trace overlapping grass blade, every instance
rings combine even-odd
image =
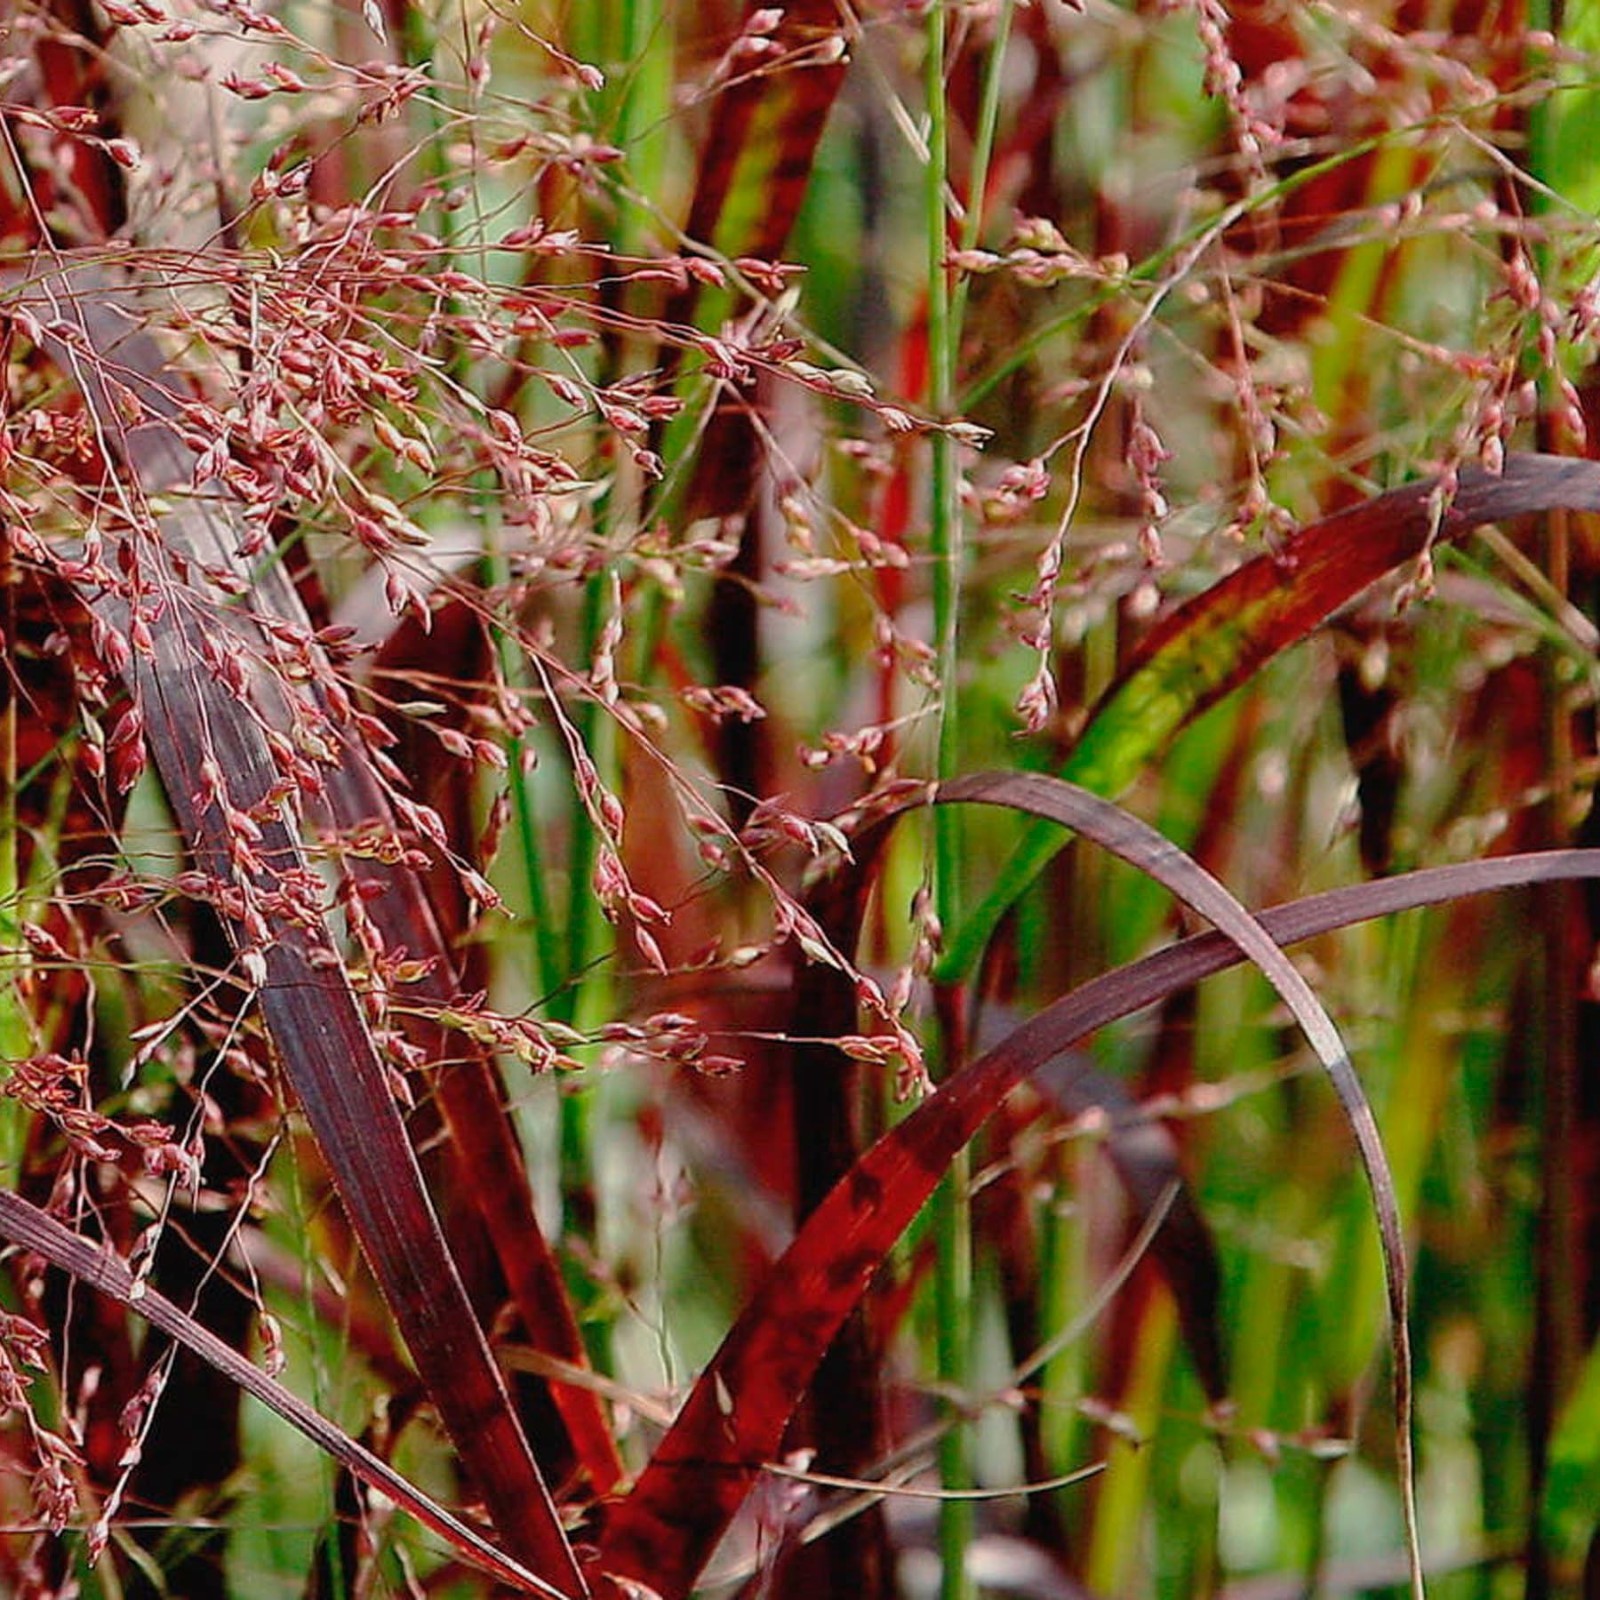
[[[1060,775],[1102,796],[1121,796],[1186,724],[1251,679],[1267,661],[1304,637],[1377,580],[1438,542],[1454,539],[1483,524],[1555,509],[1600,511],[1600,462],[1531,453],[1513,453],[1500,474],[1465,467],[1452,494],[1437,477],[1408,484],[1302,528],[1273,552],[1255,558],[1167,617],[1152,630],[1091,718],[1067,759]],[[940,967],[951,978],[970,973],[1001,918],[1069,837],[1060,828],[1044,823],[1029,827],[991,891],[954,932]]]
[[[442,1507],[391,1467],[171,1302],[139,1280],[125,1262],[108,1249],[92,1243],[22,1197],[0,1189],[0,1235],[34,1253],[93,1289],[109,1296],[197,1354],[303,1434],[360,1479],[381,1492],[446,1541],[463,1558],[520,1592],[565,1600],[563,1593],[499,1551],[481,1535]]]
[[[344,1205],[433,1401],[510,1550],[575,1595],[586,1587],[444,1240],[394,1098],[393,1088],[328,927],[306,894],[314,878],[284,801],[283,779],[262,725],[278,711],[277,688],[259,679],[237,694],[215,670],[215,633],[267,647],[244,612],[201,588],[192,566],[180,583],[174,562],[235,564],[238,535],[218,501],[188,497],[196,459],[171,424],[178,407],[159,347],[147,332],[130,332],[113,278],[97,267],[36,292],[56,329],[46,339],[47,352],[84,393],[107,457],[128,464],[135,528],[150,529],[151,499],[170,498],[156,538],[140,539],[144,576],[164,600],[139,612],[149,648],[130,650],[124,671],[169,801],[199,871],[214,883],[221,903],[242,907],[228,927],[284,1073],[305,1111]],[[119,637],[129,638],[133,616],[122,595],[90,584],[82,596]],[[258,835],[247,844],[240,831],[248,822]]]
[[[840,34],[840,8],[831,0],[802,0],[777,12],[776,24],[753,36],[769,48],[735,57],[736,78],[718,95],[697,178],[685,234],[727,256],[772,259],[781,253],[809,180],[813,157],[830,109],[842,84],[849,57]],[[757,17],[771,19],[775,13],[752,2],[747,8],[746,27]]]
[[[1018,1084],[1094,1031],[1246,959],[1229,935],[1201,934],[1095,979],[1043,1010],[960,1072],[871,1150],[814,1213],[731,1331],[631,1496],[613,1518],[602,1549],[609,1566],[675,1574],[667,1595],[684,1592],[694,1573],[676,1577],[679,1567],[698,1567],[777,1445],[789,1413],[831,1337],[944,1174],[950,1158]],[[1256,919],[1274,941],[1286,946],[1380,916],[1537,883],[1600,878],[1600,850],[1563,850],[1511,856],[1432,869],[1328,892],[1260,912]],[[873,840],[858,843],[857,860],[869,861]],[[699,1507],[698,1526],[687,1527],[683,1509]]]
[[[506,1113],[504,1087],[489,1052],[474,1039],[452,1034],[446,1048],[442,1031],[413,1021],[410,1028],[435,1072],[439,1104],[458,1166],[485,1225],[505,1279],[533,1343],[560,1360],[584,1367],[588,1359],[561,1273],[537,1219],[520,1146]],[[146,413],[145,423],[125,436],[146,470],[187,483],[194,455],[168,426],[178,404],[165,356],[153,338],[133,332],[124,315],[129,289],[74,268],[75,283],[95,282],[98,292],[75,303],[92,354],[72,361],[97,418],[119,418],[117,391],[126,387]],[[422,1007],[446,1005],[460,996],[456,959],[419,874],[402,860],[351,854],[344,865],[382,942],[393,951],[405,950],[422,969],[407,991]],[[377,827],[389,837],[398,833],[394,812],[362,743],[331,711],[325,688],[314,676],[305,686],[340,738],[341,759],[322,771],[322,808],[335,830]],[[252,568],[238,558],[238,532],[223,518],[185,516],[182,526],[199,547],[188,552],[248,580],[255,613],[289,625],[308,640],[314,630],[300,595],[282,562],[266,561]],[[595,1492],[608,1492],[621,1477],[621,1463],[602,1408],[593,1391],[554,1381],[550,1391]],[[41,292],[35,310],[49,304]],[[106,383],[106,362],[115,376]]]
[[[828,115],[844,81],[849,60],[838,7],[829,0],[808,0],[776,10],[752,2],[746,9],[747,50],[729,52],[735,76],[717,95],[695,178],[694,192],[684,230],[686,237],[729,261],[774,260],[781,254],[801,206]],[[708,505],[724,512],[745,509],[762,455],[740,396],[717,407],[701,440],[682,499],[690,506]],[[687,321],[707,332],[717,332],[735,302],[729,288],[700,285],[679,295],[668,320]],[[688,413],[669,429],[665,456],[674,466],[701,422]]]
[[[505,1108],[504,1086],[489,1051],[478,1041],[411,1019],[408,1030],[431,1065],[454,1159],[491,1240],[499,1266],[533,1344],[560,1361],[586,1367],[587,1355],[561,1272],[536,1215],[522,1150]],[[406,990],[421,1010],[448,1005],[461,994],[456,957],[419,873],[400,859],[351,853],[344,866],[382,943],[392,951],[404,950],[422,969]],[[399,832],[391,805],[361,741],[331,713],[328,725],[341,733],[341,760],[322,771],[322,808],[335,830],[380,828],[389,837]],[[589,1388],[551,1381],[552,1396],[595,1493],[609,1492],[622,1476],[621,1462],[600,1401]],[[170,378],[155,342],[121,334],[114,355],[119,382],[137,381],[141,402],[160,417],[171,403]],[[254,610],[310,636],[313,626],[284,564],[268,561],[248,573]],[[224,568],[241,565],[228,538],[211,538],[205,556]],[[190,453],[174,436],[156,434],[171,471],[179,468]],[[324,686],[315,677],[305,686],[325,714],[332,712]],[[223,532],[209,519],[193,527],[197,538]],[[98,300],[87,308],[91,322],[107,309]]]
[[[649,1580],[667,1600],[684,1594],[773,1451],[822,1354],[894,1244],[937,1186],[951,1159],[1012,1089],[1088,1034],[1247,958],[1231,931],[1197,936],[1091,981],[1038,1014],[958,1073],[896,1128],[877,1142],[822,1202],[762,1285],[700,1379],[632,1494],[614,1513],[602,1543],[602,1565]],[[1419,872],[1331,892],[1262,912],[1251,921],[1251,943],[1289,944],[1372,918],[1476,894],[1546,882],[1600,877],[1600,850],[1569,850],[1500,858]],[[881,825],[858,836],[852,845],[861,871],[871,867],[884,833]],[[961,797],[993,800],[1014,780],[968,780]],[[1125,842],[1137,851],[1150,848],[1133,819],[1119,813]],[[1182,854],[1162,841],[1163,869]],[[1056,1074],[1057,1094],[1072,1083],[1066,1072]],[[1039,794],[1048,794],[1052,780],[1035,778]]]
[[[1404,1236],[1394,1188],[1375,1118],[1337,1030],[1303,976],[1264,929],[1210,873],[1163,837],[1113,803],[1061,781],[1035,775],[1019,774],[996,779],[972,778],[941,786],[939,798],[1009,805],[1069,827],[1141,869],[1232,938],[1278,992],[1318,1056],[1345,1110],[1370,1187],[1382,1250],[1390,1319],[1397,1444],[1402,1501],[1416,1591],[1421,1590],[1411,1433],[1411,1368]]]
[[[480,1041],[413,1017],[407,1033],[439,1067],[434,1074],[438,1103],[464,1185],[481,1217],[530,1341],[542,1352],[576,1368],[588,1368],[588,1357],[561,1271],[536,1214],[528,1169],[506,1106],[505,1084],[489,1050]],[[400,861],[358,856],[346,866],[356,887],[377,891],[363,901],[381,941],[391,950],[405,949],[426,966],[406,992],[421,1013],[457,1002],[462,990],[456,957],[421,875]],[[594,1389],[552,1378],[548,1386],[578,1459],[597,1495],[610,1492],[622,1478],[622,1464],[602,1404]],[[377,821],[392,830],[395,823],[388,800],[361,746],[347,739],[344,760],[325,777],[327,809],[337,828],[351,828]],[[285,578],[270,596],[275,608],[293,603],[293,589]]]

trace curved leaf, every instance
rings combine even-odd
[[[1420,480],[1308,525],[1287,539],[1279,550],[1252,560],[1156,624],[1094,712],[1062,768],[1061,776],[1105,797],[1121,796],[1186,724],[1249,680],[1269,659],[1300,640],[1377,580],[1439,541],[1454,539],[1483,524],[1556,509],[1600,511],[1600,462],[1531,453],[1515,453],[1498,476],[1472,466],[1462,470],[1453,496],[1438,478]],[[1027,829],[987,897],[954,930],[938,970],[952,982],[971,973],[1001,918],[1070,836],[1059,828],[1044,822]]]
[[[1231,934],[1211,933],[1191,938],[1091,981],[1038,1014],[963,1069],[867,1152],[817,1208],[728,1334],[629,1498],[616,1509],[602,1539],[601,1566],[653,1582],[668,1599],[683,1594],[770,1458],[823,1353],[894,1245],[941,1180],[952,1158],[1017,1084],[1088,1034],[1245,959]],[[1272,942],[1289,944],[1372,918],[1477,894],[1543,882],[1600,877],[1600,850],[1563,850],[1436,868],[1326,893],[1262,912],[1255,921]],[[853,840],[858,860],[870,861],[882,833],[878,828]]]
[[[98,1247],[19,1195],[0,1189],[0,1235],[37,1254],[81,1282],[114,1299],[196,1353],[364,1481],[387,1496],[451,1545],[462,1557],[522,1593],[567,1600],[562,1592],[498,1551],[479,1534],[410,1483],[395,1470],[163,1296],[143,1284],[123,1260],[104,1247]]]
[[[218,666],[217,640],[251,646],[263,659],[274,659],[269,631],[200,580],[193,568],[221,567],[250,580],[226,500],[187,496],[197,459],[172,424],[180,403],[160,348],[126,313],[126,286],[99,267],[78,267],[66,281],[48,281],[15,297],[52,321],[45,350],[82,389],[106,454],[128,463],[140,497],[170,496],[156,537],[140,539],[141,581],[168,598],[160,605],[141,604],[139,620],[149,644],[129,650],[123,669],[172,810],[199,870],[213,883],[279,1061],[312,1126],[343,1204],[443,1422],[510,1550],[576,1595],[587,1590],[443,1236],[395,1101],[393,1087],[322,913],[306,902],[310,871],[263,721],[280,710],[280,688],[266,672],[231,684]],[[124,641],[133,634],[130,603],[116,586],[86,576],[80,585],[84,602]],[[154,513],[147,500],[139,524],[149,529]]]

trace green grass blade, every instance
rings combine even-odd
[[[1148,769],[1182,727],[1246,682],[1271,658],[1305,637],[1338,609],[1433,542],[1455,538],[1480,525],[1556,508],[1600,511],[1600,463],[1532,453],[1508,456],[1502,475],[1463,468],[1455,495],[1442,500],[1439,479],[1421,480],[1302,528],[1279,551],[1258,557],[1179,609],[1154,629],[1092,717],[1063,765],[1061,776],[1105,797],[1120,796]],[[952,935],[939,967],[947,979],[970,975],[1000,920],[1069,837],[1046,823],[1029,827],[990,892]]]

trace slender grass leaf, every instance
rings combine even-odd
[[[849,59],[835,0],[806,0],[778,9],[750,1],[744,18],[748,49],[729,52],[734,77],[717,96],[700,159],[685,234],[728,260],[774,261],[783,249],[801,205],[830,110],[844,82]],[[761,452],[756,434],[740,405],[719,405],[709,419],[697,419],[692,409],[667,430],[664,447],[669,463],[677,461],[692,435],[704,428],[691,479],[682,492],[682,503],[702,513],[742,511],[747,506]],[[724,287],[700,286],[679,295],[667,320],[689,322],[707,333],[717,332],[734,306],[732,292]]]
[[[822,1354],[899,1238],[940,1182],[951,1159],[1017,1084],[1092,1032],[1247,959],[1230,934],[1210,933],[1189,939],[1091,981],[1042,1011],[948,1080],[939,1091],[864,1154],[849,1175],[822,1201],[736,1322],[630,1496],[615,1511],[602,1539],[602,1567],[648,1578],[667,1599],[683,1594],[778,1445],[784,1428]],[[1600,850],[1562,850],[1436,868],[1334,891],[1264,911],[1254,920],[1271,941],[1286,945],[1380,916],[1533,883],[1600,878]],[[865,870],[883,841],[880,828],[866,830],[851,842],[858,863]],[[1057,1094],[1070,1086],[1070,1076],[1056,1076]]]
[[[1574,1392],[1568,1397],[1553,1436],[1540,1513],[1541,1533],[1556,1555],[1576,1562],[1600,1525],[1600,1344],[1594,1345],[1584,1363]]]
[[[1510,454],[1500,475],[1464,467],[1454,494],[1446,497],[1439,478],[1422,479],[1308,525],[1285,541],[1280,550],[1256,558],[1174,612],[1153,629],[1091,717],[1060,775],[1100,795],[1115,797],[1125,792],[1185,725],[1250,679],[1268,660],[1303,638],[1378,579],[1437,542],[1458,537],[1481,525],[1554,509],[1600,511],[1600,463],[1541,454]],[[939,970],[951,980],[971,973],[1000,919],[1070,836],[1058,827],[1042,822],[1028,828],[990,892],[953,933]]]
[[[287,711],[280,684],[268,669],[232,686],[217,668],[218,639],[238,646],[234,662],[274,660],[271,636],[200,578],[201,563],[235,565],[240,533],[225,502],[187,495],[196,459],[171,424],[178,403],[157,344],[118,306],[118,282],[100,268],[81,269],[28,297],[50,309],[47,354],[81,387],[108,459],[120,458],[134,470],[127,508],[140,532],[152,528],[152,508],[137,498],[165,496],[171,508],[153,522],[159,537],[138,537],[144,593],[137,616],[149,645],[131,650],[123,673],[140,710],[147,742],[197,869],[213,884],[286,1079],[299,1097],[354,1228],[445,1426],[509,1548],[574,1595],[587,1590],[439,1227],[383,1063],[311,886],[316,883],[292,820],[283,774],[263,726]],[[131,637],[134,614],[122,593],[85,583],[82,598],[121,638]],[[128,423],[130,395],[142,420]]]
[[[950,1159],[1019,1083],[1091,1033],[1246,959],[1230,937],[1208,932],[1094,979],[1045,1009],[950,1079],[936,1094],[872,1147],[808,1220],[731,1331],[631,1495],[613,1517],[602,1544],[602,1563],[625,1571],[671,1571],[701,1563],[777,1446],[794,1400],[772,1394],[778,1383],[804,1385],[826,1346],[898,1239],[940,1182]],[[1561,850],[1434,868],[1325,893],[1261,912],[1259,923],[1279,944],[1291,944],[1385,915],[1541,882],[1600,879],[1600,850]],[[874,840],[862,837],[854,845],[858,861],[870,861]],[[693,1497],[674,1498],[674,1482],[693,1484]],[[685,1527],[690,1504],[699,1511],[699,1526]]]
[[[0,1189],[0,1234],[132,1311],[200,1356],[366,1483],[382,1493],[444,1540],[463,1558],[520,1592],[564,1600],[563,1593],[496,1549],[483,1536],[443,1508],[378,1457],[163,1296],[145,1285],[120,1257],[67,1228],[53,1216],[17,1195]]]
[[[484,1224],[532,1345],[560,1362],[587,1370],[588,1356],[560,1269],[536,1214],[528,1169],[507,1110],[504,1082],[488,1049],[474,1039],[413,1018],[407,1032],[429,1061],[441,1063],[434,1077],[438,1102],[464,1184]],[[452,1005],[463,991],[455,951],[441,923],[442,912],[421,874],[400,862],[360,856],[347,865],[381,941],[393,952],[403,948],[426,966],[406,992],[421,1010]],[[597,1391],[556,1378],[549,1379],[550,1394],[594,1493],[610,1493],[624,1476],[620,1458]],[[388,798],[359,742],[346,738],[341,764],[326,777],[326,806],[336,827],[354,827],[377,819],[385,829],[396,826]],[[285,576],[270,597],[277,615],[294,600],[292,587]]]
[[[939,799],[1005,805],[1067,825],[1149,875],[1234,940],[1284,1000],[1326,1070],[1351,1127],[1371,1191],[1382,1250],[1390,1321],[1397,1448],[1401,1492],[1415,1590],[1422,1591],[1411,1436],[1412,1395],[1404,1234],[1392,1179],[1373,1112],[1336,1029],[1308,983],[1274,940],[1219,881],[1184,852],[1123,809],[1085,789],[1038,775],[1016,774],[997,778],[971,778],[940,786]]]
[[[428,1063],[441,1063],[434,1073],[438,1101],[465,1189],[477,1207],[531,1342],[560,1361],[586,1367],[587,1355],[561,1272],[538,1221],[521,1148],[506,1111],[504,1086],[488,1050],[477,1041],[410,1018],[407,1029]],[[351,854],[344,864],[380,940],[392,952],[404,951],[423,968],[406,993],[421,1008],[447,1006],[461,994],[457,960],[421,875],[402,860]],[[333,712],[323,679],[315,673],[305,687],[340,739],[340,760],[322,771],[321,809],[336,831],[377,828],[388,837],[399,834],[393,809],[363,744]],[[204,519],[191,528],[196,539],[211,537],[203,554],[211,563],[249,577],[255,613],[290,624],[305,637],[313,631],[301,597],[283,564],[271,561],[249,572],[236,556],[236,536],[224,520]],[[608,1493],[623,1476],[620,1458],[598,1396],[590,1389],[556,1381],[549,1389],[594,1492]],[[117,380],[130,385],[154,418],[171,420],[173,404],[165,360],[152,339],[127,337],[124,329],[115,351]],[[139,430],[149,472],[192,473],[193,455],[175,435],[150,426]]]
[[[778,11],[776,27],[753,37],[765,41],[767,66],[754,48],[740,59],[738,77],[719,95],[703,151],[686,232],[728,257],[774,258],[783,248],[808,183],[815,150],[848,66],[836,0],[801,0]],[[775,14],[751,0],[745,21]]]

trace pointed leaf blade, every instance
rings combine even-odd
[[[1427,479],[1393,490],[1302,528],[1278,551],[1255,558],[1177,610],[1154,628],[1090,719],[1060,775],[1106,797],[1121,796],[1185,725],[1249,680],[1267,661],[1306,636],[1373,583],[1434,543],[1460,537],[1477,526],[1554,509],[1600,511],[1600,462],[1529,453],[1508,455],[1503,474],[1463,468],[1454,497],[1444,501],[1440,479]],[[1027,829],[992,890],[955,931],[940,965],[941,975],[952,980],[969,974],[1006,911],[1070,837],[1046,822]]]
[[[194,1352],[370,1485],[382,1492],[478,1567],[521,1592],[564,1600],[561,1592],[509,1558],[372,1453],[162,1295],[140,1283],[125,1262],[106,1248],[98,1247],[22,1197],[0,1189],[0,1234],[128,1308]]]
[[[683,1596],[772,1454],[821,1357],[901,1234],[926,1202],[956,1154],[1012,1089],[1094,1030],[1256,954],[1265,940],[1267,962],[1281,981],[1285,962],[1280,946],[1362,920],[1474,893],[1561,878],[1600,877],[1600,851],[1561,851],[1440,868],[1337,891],[1250,917],[1219,886],[1208,890],[1182,852],[1118,809],[1102,829],[1104,802],[1048,779],[1005,776],[946,785],[938,798],[1033,807],[1062,824],[1106,833],[1105,843],[1226,918],[1227,932],[1202,935],[1091,981],[1031,1019],[958,1073],[866,1153],[818,1206],[724,1340],[628,1499],[616,1509],[602,1539],[601,1566],[651,1583],[666,1600]],[[870,863],[886,826],[916,802],[898,805],[851,842],[859,863]],[[1051,1069],[1055,1094],[1071,1093],[1071,1070]],[[1404,1284],[1389,1282],[1390,1303],[1404,1309]],[[1392,1249],[1399,1239],[1391,1211],[1384,1242]]]
[[[215,500],[184,498],[197,458],[169,423],[179,407],[159,345],[128,316],[118,281],[100,267],[77,267],[65,284],[46,281],[26,293],[52,313],[46,352],[82,389],[106,451],[130,465],[137,493],[175,501],[140,544],[147,579],[159,574],[158,592],[184,597],[141,614],[150,648],[130,652],[125,674],[173,811],[198,867],[238,907],[228,927],[282,1066],[312,1125],[343,1203],[441,1417],[489,1506],[497,1528],[520,1560],[555,1577],[567,1594],[586,1594],[586,1586],[441,1233],[395,1102],[393,1088],[324,919],[306,908],[304,888],[314,880],[283,796],[282,778],[263,730],[275,685],[262,677],[248,687],[261,704],[250,704],[217,675],[206,647],[210,631],[231,637],[252,622],[174,564],[192,557],[237,567],[239,535]],[[123,596],[90,585],[82,598],[123,638],[130,636],[132,613]],[[135,396],[140,420],[131,426],[124,396]]]

